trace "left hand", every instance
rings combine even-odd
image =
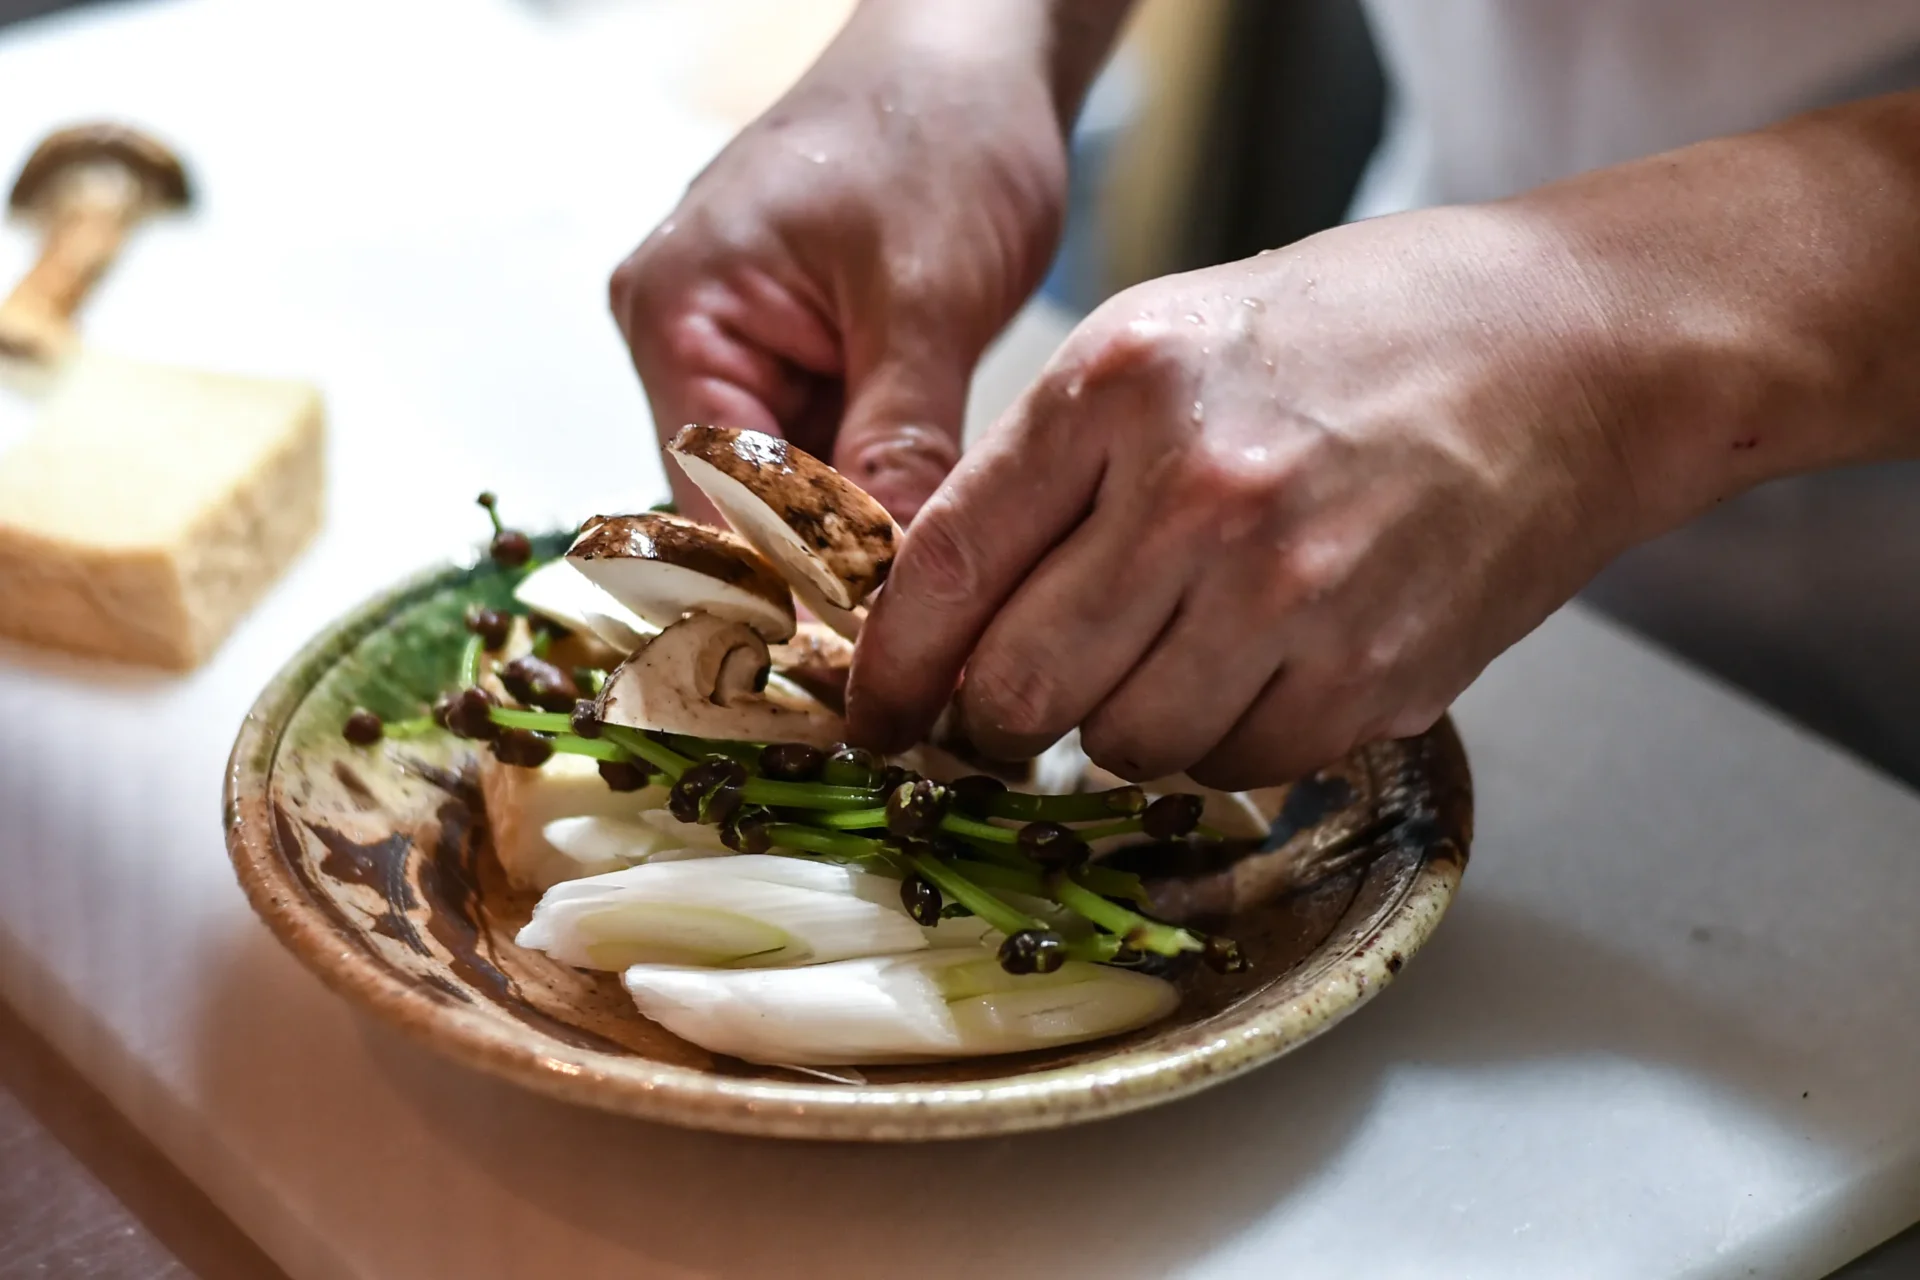
[[[1649,392],[1629,378],[1612,304],[1567,237],[1513,205],[1425,212],[1347,226],[1261,257],[1149,283],[1118,295],[1079,326],[1038,381],[920,511],[858,647],[850,694],[854,733],[891,749],[921,736],[957,687],[967,731],[989,752],[1017,759],[1078,725],[1095,762],[1134,780],[1186,770],[1199,782],[1232,790],[1295,778],[1367,741],[1423,732],[1492,658],[1535,626],[1615,554],[1674,518],[1656,499],[1624,429]]]

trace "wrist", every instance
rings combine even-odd
[[[966,5],[930,4],[923,0],[863,0],[840,39],[854,44],[857,57],[872,58],[877,45],[910,65],[935,65],[980,77],[983,89],[1006,76],[1044,85],[1062,138],[1069,135],[1087,92],[1116,41],[1135,0],[976,0]]]
[[[1795,473],[1920,453],[1920,364],[1910,357],[1920,339],[1920,153],[1911,140],[1920,117],[1920,97],[1825,112],[1760,133],[1715,141],[1558,184],[1507,202],[1523,216],[1553,229],[1608,336],[1598,395],[1647,514],[1648,534],[1661,532],[1756,484]]]

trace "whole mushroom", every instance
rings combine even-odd
[[[111,123],[91,123],[57,131],[45,139],[24,164],[8,198],[11,211],[40,223],[44,239],[37,262],[0,307],[0,353],[48,362],[64,355],[73,344],[72,317],[87,292],[116,255],[127,233],[143,218],[158,210],[186,207],[191,193],[181,161],[160,142],[136,130]]]

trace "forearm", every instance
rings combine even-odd
[[[944,60],[975,62],[985,69],[1030,71],[1042,77],[1050,90],[1063,133],[1068,132],[1095,77],[1115,42],[1135,0],[970,0],[966,4],[930,3],[926,0],[863,0],[841,39],[852,44],[863,54],[876,47],[918,51]]]
[[[1761,132],[1710,142],[1545,188],[1512,202],[1512,209],[1567,236],[1606,338],[1595,346],[1600,384],[1628,389],[1607,406],[1657,531],[1759,482],[1813,469],[1920,454],[1920,94],[1902,94],[1805,116]]]

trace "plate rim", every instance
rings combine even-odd
[[[297,708],[333,660],[400,611],[474,573],[478,562],[449,561],[416,574],[366,600],[321,630],[276,672],[251,705],[230,753],[223,786],[223,819],[229,856],[249,903],[271,932],[331,992],[448,1058],[555,1099],[645,1120],[746,1135],[837,1141],[900,1141],[983,1137],[1057,1128],[1119,1115],[1183,1098],[1257,1068],[1313,1040],[1371,1001],[1429,938],[1448,908],[1464,873],[1472,837],[1472,786],[1464,749],[1448,716],[1425,735],[1460,812],[1458,832],[1442,832],[1418,850],[1419,862],[1367,932],[1295,998],[1245,1014],[1237,1004],[1212,1015],[1220,1033],[1196,1047],[1129,1048],[1102,1060],[1070,1063],[995,1080],[934,1085],[914,1083],[855,1085],[749,1079],[554,1043],[539,1047],[515,1035],[505,1023],[446,1002],[393,971],[354,941],[309,894],[280,848],[271,793],[280,744]]]

